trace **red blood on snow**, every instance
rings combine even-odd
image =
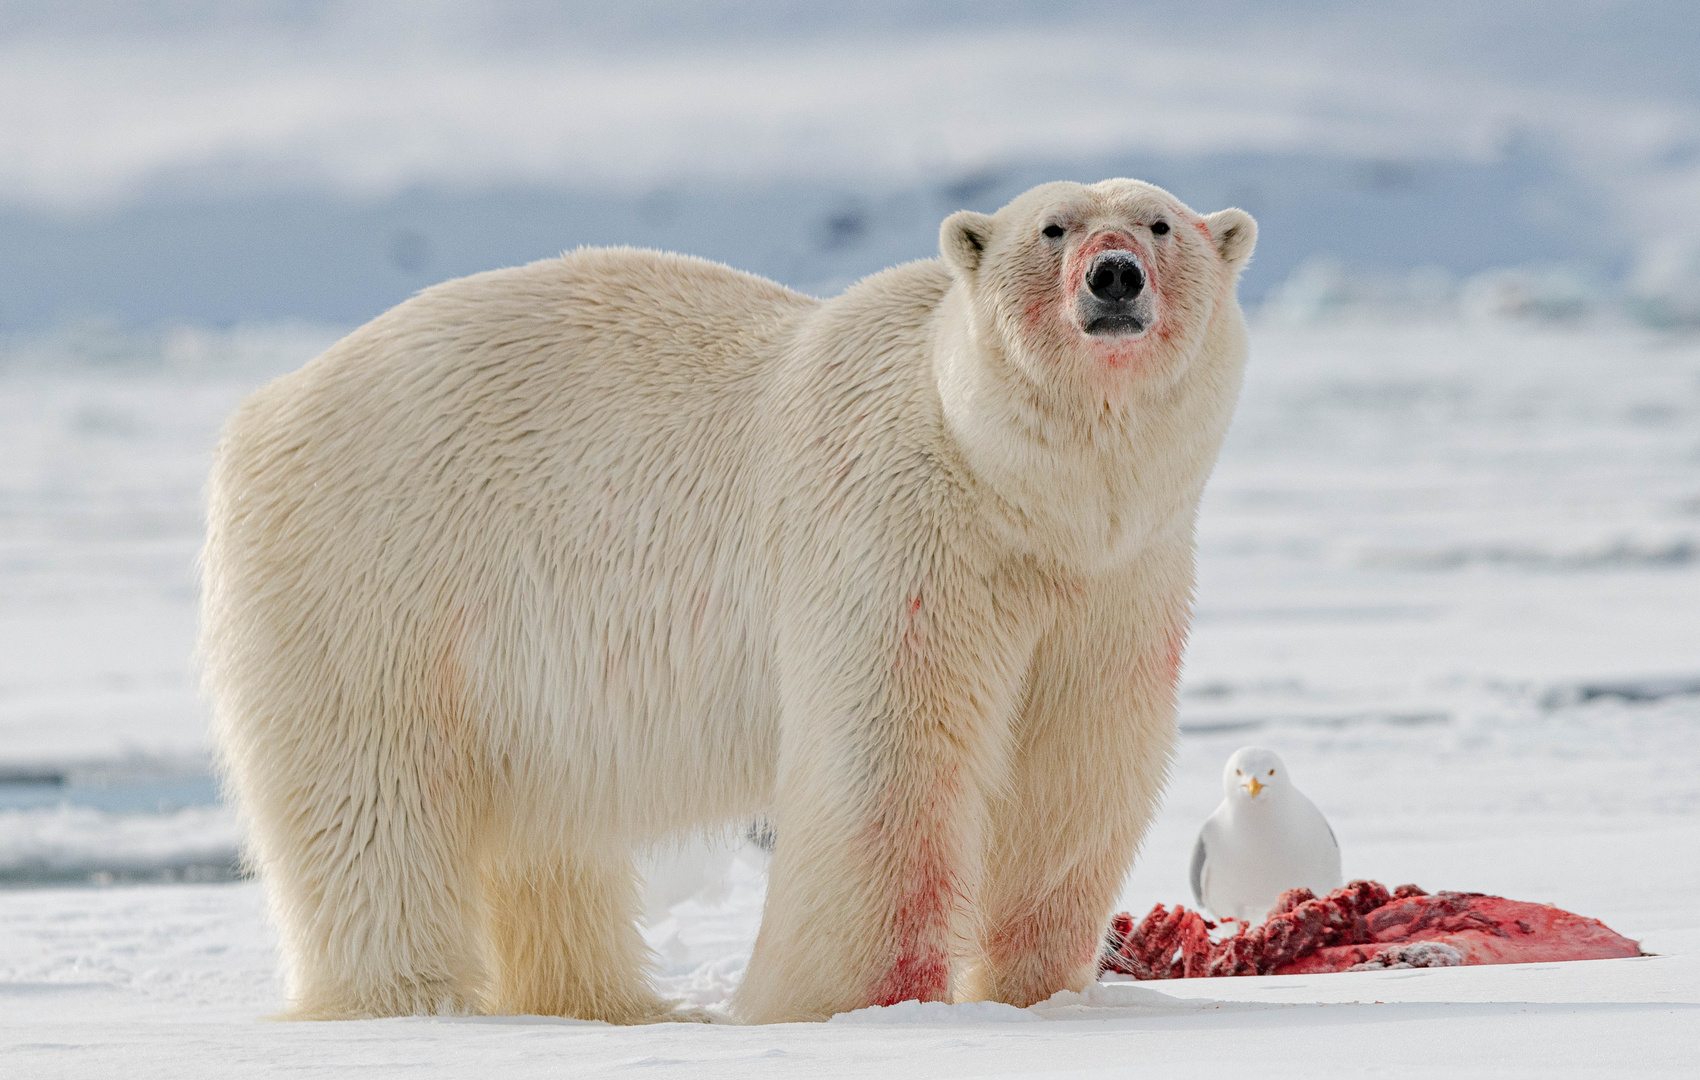
[[[1242,924],[1232,936],[1212,942],[1208,934],[1216,925],[1180,904],[1168,909],[1160,903],[1137,924],[1127,912],[1114,916],[1099,967],[1140,979],[1335,972],[1359,967],[1434,966],[1525,963],[1641,956],[1639,945],[1594,920],[1553,907],[1474,893],[1429,893],[1411,884],[1390,891],[1374,881],[1356,881],[1320,899],[1304,888],[1284,892],[1266,923],[1252,928]]]

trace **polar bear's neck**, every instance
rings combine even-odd
[[[1202,348],[1180,380],[1161,389],[1133,390],[1119,408],[1058,401],[1053,390],[1035,385],[1005,353],[995,334],[977,321],[962,287],[956,287],[943,299],[934,344],[934,366],[946,425],[977,482],[989,490],[990,524],[1012,548],[1079,572],[1098,573],[1123,565],[1151,546],[1170,542],[1189,543],[1199,498],[1218,451],[1237,395],[1244,355],[1244,324],[1236,319],[1206,332]]]

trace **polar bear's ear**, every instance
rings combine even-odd
[[[951,215],[941,224],[940,247],[942,257],[959,277],[970,277],[975,274],[991,236],[994,220],[988,215],[964,210]]]
[[[1235,271],[1242,269],[1252,254],[1257,238],[1258,228],[1254,219],[1246,212],[1237,208],[1230,208],[1208,215],[1203,219],[1222,261],[1231,269]]]

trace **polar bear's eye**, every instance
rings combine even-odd
[[[1151,230],[1154,235],[1162,235],[1166,234],[1170,231],[1170,227],[1166,221],[1159,220],[1151,225]]]
[[[1065,229],[1058,225],[1052,224],[1046,226],[1042,231],[1043,235],[1054,240],[1064,235]]]

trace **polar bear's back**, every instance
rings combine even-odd
[[[654,775],[708,775],[701,762],[732,745],[757,745],[770,718],[750,714],[754,626],[732,583],[749,579],[754,543],[739,544],[757,517],[747,469],[752,415],[795,327],[819,303],[773,283],[701,260],[634,250],[590,250],[437,285],[360,328],[302,369],[265,387],[245,402],[227,427],[210,486],[202,649],[226,755],[251,800],[310,764],[272,757],[276,747],[310,745],[334,758],[398,737],[434,739],[461,755],[536,768],[536,784],[571,782],[559,769],[593,744],[604,766],[626,741]],[[589,790],[623,772],[605,767],[576,780],[582,808],[645,804]],[[749,802],[753,792],[721,788],[696,799],[649,799],[655,806]],[[713,716],[685,737],[653,726],[677,714]],[[679,823],[617,822],[618,830],[645,832]]]
[[[683,454],[711,475],[738,471],[746,427],[797,324],[820,303],[765,280],[696,258],[632,249],[590,249],[520,267],[479,274],[434,286],[359,328],[303,368],[264,387],[244,402],[226,428],[213,475],[213,517],[221,516],[220,491],[239,490],[248,512],[231,523],[256,524],[255,507],[266,506],[268,526],[331,524],[319,538],[345,547],[363,538],[349,529],[358,521],[381,534],[387,549],[406,543],[409,514],[429,515],[439,526],[470,527],[503,502],[532,511],[573,501],[580,489],[615,484],[627,493],[661,481]]]
[[[317,364],[366,364],[375,359],[407,370],[441,358],[451,365],[502,366],[536,386],[539,379],[567,390],[576,380],[589,379],[596,389],[617,393],[622,386],[641,393],[654,393],[671,383],[681,386],[751,374],[773,354],[770,347],[820,302],[765,279],[698,258],[647,249],[587,249],[518,267],[476,274],[432,287],[367,324],[321,357]]]
[[[555,259],[464,277],[426,290],[359,328],[300,370],[277,380],[249,398],[229,424],[221,456],[239,457],[298,436],[308,444],[288,450],[304,465],[315,441],[335,450],[339,470],[365,467],[391,472],[406,448],[440,438],[448,428],[462,433],[457,450],[476,451],[480,434],[506,441],[506,459],[588,440],[591,431],[619,420],[644,418],[652,443],[711,415],[722,432],[729,415],[749,407],[760,382],[798,321],[820,303],[764,279],[692,257],[632,249],[586,249]],[[365,444],[382,449],[382,462],[347,456]]]

